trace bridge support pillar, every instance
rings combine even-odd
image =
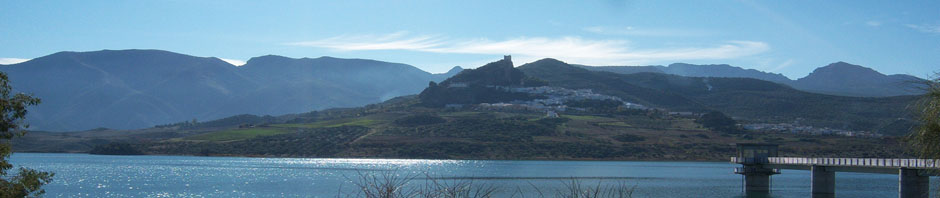
[[[744,190],[748,193],[758,193],[758,194],[770,192],[770,176],[776,174],[780,174],[773,169],[764,168],[759,165],[745,165],[741,171],[736,173],[744,175]]]
[[[770,175],[761,173],[754,173],[750,174],[744,174],[745,178],[745,192],[758,192],[760,193],[769,192],[770,188]]]
[[[901,168],[899,171],[899,198],[925,198],[929,197],[929,176],[924,176],[919,174],[919,170],[913,169]]]
[[[834,197],[835,191],[835,172],[833,171],[826,170],[826,167],[818,166],[812,166],[811,168],[812,176],[811,183],[812,198],[830,198]]]

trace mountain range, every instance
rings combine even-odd
[[[907,95],[915,95],[923,93],[922,84],[923,79],[916,77],[902,74],[886,75],[869,68],[844,62],[837,62],[816,69],[805,77],[792,80],[780,74],[772,73],[751,69],[746,69],[725,64],[705,65],[697,65],[682,63],[677,63],[666,66],[595,66],[575,65],[593,71],[605,71],[623,74],[646,73],[660,73],[692,77],[729,77],[758,79],[787,85],[799,90],[834,95],[868,97],[881,97]]]
[[[762,123],[788,123],[798,120],[809,126],[879,132],[883,134],[898,135],[906,134],[911,124],[907,107],[917,96],[870,97],[841,96],[801,91],[786,85],[753,78],[704,77],[692,77],[646,72],[627,74],[593,71],[552,59],[544,59],[517,67],[526,75],[545,81],[548,85],[572,89],[591,89],[599,93],[616,96],[630,102],[676,111],[704,112],[713,111],[720,111],[747,121]]]
[[[214,155],[222,156],[362,157],[443,159],[570,159],[720,160],[733,153],[727,142],[765,142],[784,145],[780,151],[796,155],[836,154],[847,156],[904,156],[896,136],[907,134],[915,123],[905,107],[918,96],[870,97],[837,96],[797,90],[787,85],[751,78],[691,77],[649,72],[625,74],[589,70],[554,59],[543,59],[516,67],[510,57],[480,67],[465,70],[439,83],[431,81],[420,94],[397,97],[383,102],[350,108],[336,108],[276,116],[240,115],[210,121],[174,123],[145,129],[123,130],[102,129],[59,133],[35,131],[17,141],[14,148],[20,151],[41,152],[90,152],[96,154]],[[737,124],[770,124],[785,123],[802,128],[813,127],[813,131],[776,133],[772,131],[756,132],[740,128]],[[724,123],[728,128],[709,127],[707,119],[694,115],[703,112],[734,120]],[[832,133],[833,129],[847,129],[849,133]]]
[[[271,55],[252,58],[243,66],[234,66],[218,58],[193,56],[158,50],[104,50],[89,52],[60,52],[21,63],[0,66],[0,71],[8,73],[16,92],[32,93],[43,100],[43,104],[31,108],[28,119],[32,126],[30,130],[71,131],[99,128],[130,129],[194,120],[212,120],[240,114],[275,115],[299,113],[328,108],[360,106],[380,102],[394,97],[420,93],[431,81],[450,86],[444,80],[464,70],[458,66],[446,73],[432,74],[409,65],[372,60],[325,57],[300,59]],[[701,101],[707,99],[720,102],[719,98],[704,94],[689,95],[685,92],[663,89],[686,89],[701,92],[697,87],[679,86],[715,86],[708,83],[746,83],[756,87],[785,90],[774,94],[788,94],[807,95],[806,91],[825,94],[811,94],[815,98],[829,97],[838,100],[858,100],[852,97],[835,97],[826,94],[861,96],[888,96],[918,94],[910,89],[896,89],[897,84],[920,79],[905,75],[884,75],[868,68],[841,62],[820,68],[805,78],[791,80],[781,75],[723,65],[695,65],[678,63],[667,66],[616,66],[596,67],[568,64],[552,59],[546,59],[519,67],[532,79],[523,77],[508,61],[509,67],[494,67],[494,72],[513,77],[512,83],[563,85],[561,80],[580,75],[590,77],[564,85],[574,87],[582,82],[596,87],[580,87],[602,90],[619,90],[632,95],[622,95],[626,99],[651,106],[680,110],[694,110],[715,109],[714,105]],[[453,79],[486,79],[486,72],[471,72]],[[742,79],[731,82],[716,78],[697,78],[691,80],[682,77],[717,77],[752,78],[757,80]],[[744,94],[736,97],[753,97],[746,101],[758,103],[762,96],[752,96]],[[607,76],[611,72],[630,75],[628,79]],[[795,103],[786,98],[777,98],[773,101]],[[745,110],[733,114],[752,115]],[[604,83],[595,83],[604,79],[612,80]],[[734,104],[724,104],[731,109]],[[666,83],[651,83],[658,80]]]
[[[252,58],[245,65],[237,67],[217,58],[198,57],[159,50],[105,50],[89,52],[61,52],[11,65],[0,66],[0,71],[8,73],[15,91],[33,94],[42,100],[42,104],[31,108],[27,119],[32,124],[31,130],[68,131],[91,129],[101,127],[120,129],[130,129],[193,120],[211,120],[241,114],[274,115],[307,112],[320,109],[339,107],[352,107],[379,102],[398,96],[418,93],[431,81],[440,81],[460,71],[459,66],[444,74],[432,74],[409,65],[362,59],[345,59],[329,57],[297,59],[271,55]]]
[[[798,120],[807,126],[824,127],[862,131],[874,131],[882,134],[901,135],[907,132],[912,123],[906,108],[917,96],[865,97],[839,96],[801,91],[786,85],[752,78],[708,77],[691,77],[651,72],[623,74],[590,70],[554,59],[544,59],[514,67],[511,61],[504,59],[473,69],[468,69],[437,85],[433,84],[419,94],[420,103],[430,107],[444,107],[449,104],[472,105],[483,103],[513,103],[537,99],[541,96],[510,91],[505,87],[537,87],[544,86],[578,90],[588,89],[596,93],[617,97],[625,101],[670,111],[704,112],[719,111],[736,117],[740,120],[752,123],[788,123]]]

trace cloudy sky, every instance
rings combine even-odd
[[[784,74],[793,79],[803,77],[817,67],[840,61],[871,67],[888,74],[906,74],[927,77],[940,69],[940,1],[564,1],[256,1],[210,1],[169,0],[165,1],[0,1],[0,64],[15,63],[61,51],[91,51],[105,49],[161,49],[198,56],[218,57],[237,64],[257,56],[272,54],[298,58],[326,56],[373,59],[410,64],[431,72],[443,72],[456,65],[472,68],[499,59],[505,54],[512,54],[517,65],[549,57],[572,63],[595,65],[663,65],[678,62],[701,64],[726,64]]]

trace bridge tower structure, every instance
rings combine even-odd
[[[746,193],[769,193],[771,181],[770,176],[780,173],[779,169],[770,168],[765,166],[768,162],[768,157],[777,157],[777,153],[778,145],[774,144],[744,143],[738,143],[740,144],[735,144],[737,148],[737,157],[735,158],[735,163],[742,164],[742,167],[735,168],[735,173],[740,174],[744,176],[744,189]]]

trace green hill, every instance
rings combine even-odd
[[[804,124],[843,128],[891,130],[885,132],[903,133],[906,124],[904,107],[913,97],[869,98],[847,97],[808,93],[770,82],[743,78],[698,78],[649,73],[621,74],[585,70],[553,59],[544,59],[514,69],[510,60],[501,60],[476,69],[464,71],[439,84],[433,83],[419,95],[394,98],[384,102],[353,108],[332,109],[279,116],[258,116],[244,115],[206,122],[186,122],[139,130],[104,130],[63,133],[32,132],[14,144],[15,150],[38,152],[87,152],[97,145],[128,143],[127,150],[137,150],[147,154],[176,155],[331,157],[474,159],[523,159],[658,160],[725,160],[735,152],[729,143],[758,142],[782,144],[781,153],[787,155],[842,157],[896,157],[906,155],[897,137],[857,137],[742,131],[724,116],[720,116],[723,125],[716,126],[701,117],[670,114],[669,111],[722,112],[740,122],[770,123],[799,121]],[[571,109],[555,111],[551,108],[537,108],[536,100],[560,100],[560,93],[573,94],[576,100],[562,102]],[[650,108],[629,107],[625,102],[638,103]],[[448,104],[464,104],[459,107],[444,107]],[[499,105],[478,103],[506,102]]]
[[[902,127],[886,127],[900,118],[909,118],[907,106],[917,98],[913,96],[902,96],[879,98],[837,96],[812,93],[796,90],[781,84],[749,78],[732,78],[686,77],[655,73],[618,74],[609,72],[591,71],[553,59],[544,59],[518,67],[527,75],[546,81],[549,85],[574,89],[591,89],[597,92],[617,96],[632,102],[675,111],[688,111],[703,112],[713,110],[721,111],[738,118],[758,122],[791,122],[799,119],[805,124],[821,127],[842,128],[854,130],[875,131],[892,135],[901,135],[907,132],[895,130]]]

